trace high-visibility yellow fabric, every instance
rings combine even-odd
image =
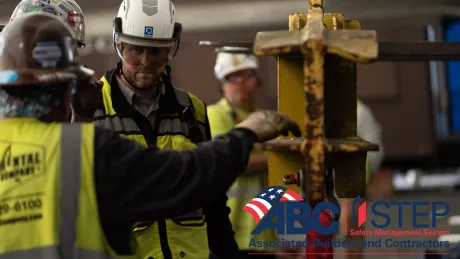
[[[238,244],[240,250],[255,250],[268,252],[272,252],[276,249],[270,247],[248,248],[252,238],[257,241],[276,241],[276,235],[275,231],[268,229],[264,231],[259,235],[251,235],[252,231],[257,225],[250,214],[241,209],[266,187],[267,180],[259,176],[249,176],[245,175],[238,178],[227,193],[229,199],[227,204],[231,209],[230,217],[235,233],[235,238]],[[232,109],[227,100],[223,97],[218,103],[208,106],[208,117],[211,129],[211,133],[213,136],[226,133],[232,129],[236,123],[232,115]],[[239,119],[243,120],[248,117],[248,113],[238,109],[233,109],[233,111]],[[263,155],[264,153],[260,151],[254,151],[254,154]]]
[[[65,246],[61,242],[63,237],[74,238],[76,245],[77,258],[110,258],[115,255],[107,242],[99,220],[99,216],[94,179],[94,142],[95,132],[93,124],[74,124],[72,129],[78,129],[81,139],[73,134],[64,135],[69,126],[58,123],[44,123],[35,119],[27,118],[12,118],[0,121],[0,241],[0,258],[39,258],[47,259],[62,258],[58,251],[60,246]],[[72,138],[77,138],[73,146],[66,143]],[[75,223],[74,232],[67,229]],[[134,255],[124,258],[138,258]]]

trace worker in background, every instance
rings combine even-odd
[[[357,111],[357,133],[358,137],[375,144],[379,144],[379,151],[373,151],[367,153],[366,169],[366,181],[369,182],[371,178],[371,174],[377,172],[380,168],[383,160],[384,154],[384,148],[382,138],[382,129],[380,123],[376,120],[370,107],[363,103],[362,101],[358,100]]]
[[[256,97],[261,85],[261,81],[258,74],[259,66],[257,58],[253,55],[239,54],[234,54],[222,52],[217,54],[215,66],[215,77],[222,82],[221,90],[222,96],[219,102],[208,107],[208,114],[212,135],[215,136],[231,131],[237,124],[247,118],[250,113],[257,111],[256,101]],[[231,188],[227,194],[229,198],[228,203],[231,209],[230,216],[239,248],[243,258],[274,258],[274,254],[259,255],[251,255],[250,252],[274,252],[274,248],[270,247],[266,247],[255,249],[250,249],[251,232],[257,225],[252,217],[242,209],[246,204],[263,190],[267,186],[268,170],[267,155],[261,152],[255,151],[251,154],[245,174],[239,178]],[[276,233],[272,230],[267,230],[255,238],[258,240],[276,241]]]
[[[382,138],[382,128],[380,124],[376,119],[370,107],[368,106],[358,99],[357,108],[357,134],[359,138],[379,145],[379,151],[373,151],[367,152],[366,167],[366,195],[374,196],[382,194],[381,188],[373,188],[369,184],[373,177],[372,175],[380,170],[384,155],[384,148]],[[347,205],[348,203],[349,208],[342,210],[348,212],[340,218],[341,224],[354,224],[356,223],[351,221],[352,211],[355,208],[351,208],[352,203],[352,199],[348,199]],[[388,191],[383,190],[383,194]],[[345,206],[343,202],[341,206]]]
[[[109,130],[98,128],[91,123],[65,123],[68,117],[73,91],[78,92],[77,78],[81,76],[91,76],[93,71],[78,65],[77,42],[70,28],[53,15],[34,13],[19,17],[7,25],[0,37],[0,139],[0,215],[0,258],[28,258],[47,259],[70,258],[112,258],[109,254],[133,258],[136,253],[132,245],[132,224],[139,221],[160,220],[166,217],[177,216],[204,206],[225,193],[240,173],[244,171],[254,142],[268,140],[290,131],[297,135],[301,134],[299,127],[284,115],[275,112],[263,111],[255,113],[229,133],[217,137],[211,142],[201,143],[196,149],[183,151],[161,151],[153,145],[146,148]]]
[[[82,11],[78,4],[73,0],[49,0],[45,1],[41,0],[22,0],[15,8],[10,18],[11,21],[23,15],[33,12],[40,12],[54,15],[71,27],[77,38],[78,48],[82,49],[86,47],[85,40],[85,36],[86,26],[84,16]],[[79,107],[72,107],[80,111],[93,110],[97,108],[97,107],[90,109],[88,108],[90,104],[84,102],[93,96],[100,96],[100,90],[102,86],[102,82],[98,81],[96,77],[92,76],[93,77],[81,77],[78,83],[81,90],[73,98],[80,100],[73,103],[74,106],[83,106],[87,108],[86,110]],[[93,114],[81,114],[80,116],[86,117],[85,116],[91,117]],[[74,112],[74,116],[79,116]]]
[[[171,85],[171,69],[168,64],[178,50],[182,27],[176,20],[177,13],[171,0],[158,0],[158,6],[147,7],[140,1],[122,1],[118,14],[114,21],[114,45],[121,60],[114,69],[107,71],[102,78],[103,105],[94,114],[93,120],[95,124],[123,135],[145,146],[154,145],[161,149],[174,149],[179,150],[195,148],[198,143],[211,139],[205,103],[194,95]],[[238,258],[238,250],[229,216],[230,210],[227,206],[227,197],[224,193],[219,199],[205,207],[165,220],[139,222],[135,228],[135,234],[140,245],[139,250],[143,258],[168,259],[184,258],[199,259],[207,258],[210,250],[220,258]],[[171,178],[177,172],[171,171]]]

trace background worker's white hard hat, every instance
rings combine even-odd
[[[121,3],[116,19],[115,17],[113,30],[114,36],[114,41],[120,41],[134,45],[150,47],[170,47],[176,45],[180,38],[181,28],[180,24],[176,23],[176,14],[175,7],[170,0],[125,0]]]
[[[257,59],[254,55],[240,54],[236,54],[223,52],[219,52],[217,55],[214,70],[216,78],[220,80],[224,80],[226,76],[234,72],[235,72],[247,69],[255,69],[255,70],[259,69],[259,64]],[[237,48],[235,47],[224,47],[227,48]]]

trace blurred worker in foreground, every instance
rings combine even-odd
[[[93,71],[80,66],[78,62],[77,43],[70,28],[53,16],[35,13],[22,16],[9,23],[0,36],[0,160],[0,213],[0,258],[111,258],[108,254],[127,255],[136,254],[132,246],[132,223],[146,220],[159,220],[169,216],[176,216],[204,206],[223,194],[245,168],[254,142],[268,140],[290,130],[297,135],[301,133],[299,127],[285,116],[275,112],[264,111],[255,113],[229,133],[217,137],[211,142],[204,142],[195,149],[186,151],[160,151],[153,145],[148,148],[120,137],[111,131],[97,128],[92,123],[74,124],[66,123],[73,91],[79,91],[76,79],[81,76],[90,76]]]
[[[73,0],[49,0],[45,1],[41,0],[21,0],[14,10],[10,18],[10,22],[23,15],[34,12],[39,12],[54,15],[71,27],[77,38],[78,49],[82,49],[85,48],[85,36],[86,26],[84,16],[82,11],[78,4]],[[80,107],[89,105],[84,101],[90,97],[95,95],[97,96],[103,83],[97,81],[97,79],[94,75],[91,77],[83,77],[79,78],[79,83],[80,92],[74,97],[73,108],[82,111],[86,111]],[[93,116],[90,114],[83,114],[80,116]]]
[[[182,27],[176,20],[176,10],[171,0],[158,0],[158,6],[150,7],[143,5],[142,1],[122,1],[118,14],[114,21],[114,45],[121,60],[114,69],[107,71],[101,80],[103,84],[103,103],[102,108],[95,111],[93,120],[96,125],[109,129],[143,145],[155,145],[159,148],[181,150],[195,148],[198,143],[211,139],[205,103],[194,95],[171,85],[171,69],[168,64],[178,50]],[[220,258],[238,258],[238,249],[229,217],[230,210],[227,206],[227,196],[224,194],[212,204],[165,220],[150,220],[136,225],[135,234],[140,245],[139,250],[144,258],[181,258],[200,259],[208,257],[210,250]],[[175,176],[176,171],[170,171],[171,177]]]
[[[219,102],[208,107],[208,113],[212,135],[214,136],[231,131],[237,124],[248,117],[248,115],[257,110],[256,103],[256,98],[258,91],[261,86],[261,81],[258,75],[259,64],[257,59],[254,55],[236,54],[221,52],[217,54],[215,69],[215,77],[222,82],[221,90],[222,96]],[[251,215],[241,209],[267,186],[268,170],[267,155],[261,152],[255,151],[251,154],[245,174],[238,179],[228,192],[229,199],[228,203],[231,209],[230,216],[239,248],[243,258],[274,258],[274,254],[259,255],[261,254],[253,255],[248,253],[255,252],[275,252],[274,248],[266,247],[257,248],[249,246],[251,239],[259,240],[276,241],[276,233],[272,230],[267,230],[257,236],[252,236],[251,232],[257,225]]]

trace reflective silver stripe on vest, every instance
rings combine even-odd
[[[120,134],[124,134],[128,135],[135,134],[142,134],[135,121],[131,118],[126,118],[118,116],[106,116],[103,110],[100,109],[96,111],[94,117],[94,124],[97,126],[112,130]],[[162,118],[158,130],[158,135],[174,135],[178,134],[183,135],[188,138],[191,138],[189,122],[182,121],[178,115],[179,114],[165,114]],[[186,106],[193,106],[188,93],[180,89],[174,88],[176,98],[181,105]],[[204,140],[206,137],[206,127],[201,123],[194,124],[197,126]]]
[[[61,178],[60,187],[60,250],[61,258],[76,258],[76,253],[75,249],[76,241],[76,235],[78,212],[80,187],[81,167],[81,154],[82,128],[81,124],[63,124],[62,128],[61,143],[61,159],[60,163],[61,167],[60,180]]]
[[[77,248],[73,251],[75,252],[75,256],[69,257],[63,257],[59,255],[59,248],[56,246],[50,246],[46,247],[36,248],[1,254],[0,259],[61,259],[71,259],[75,258],[80,259],[116,259],[104,252],[101,251]]]
[[[245,188],[241,187],[236,187],[232,188],[227,192],[227,196],[230,197],[252,197],[252,198],[258,195],[259,195],[262,190],[261,188],[253,187],[252,188],[250,187]]]
[[[94,124],[97,126],[112,130],[118,133],[127,135],[134,134],[142,134],[140,130],[134,120],[130,118],[110,117],[104,117],[106,118],[94,120]],[[161,121],[158,130],[158,135],[180,134],[190,138],[190,127],[188,123],[183,121],[177,116],[165,116]],[[202,134],[206,133],[204,125],[197,123],[196,125],[199,129]]]
[[[94,122],[95,125],[101,127],[123,134],[137,134],[135,133],[141,134],[141,132],[134,120],[130,118],[122,118],[117,116],[115,117],[105,117],[102,119],[95,119]]]

